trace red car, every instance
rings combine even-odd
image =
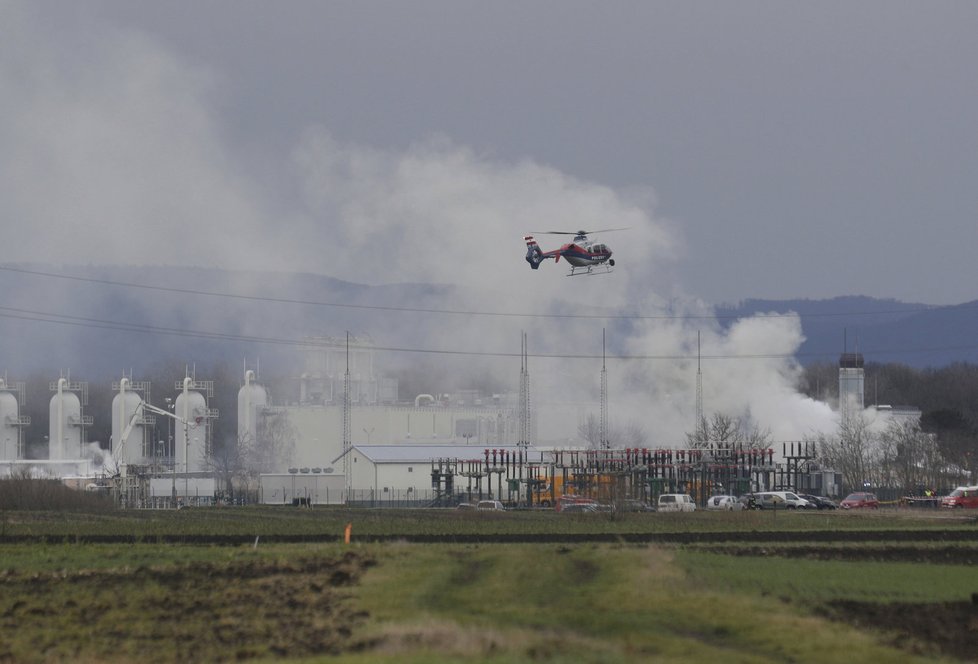
[[[856,492],[848,495],[839,505],[844,509],[868,508],[879,509],[880,503],[875,494],[864,492]]]
[[[942,507],[959,508],[978,508],[978,486],[963,486],[957,488],[947,496],[942,498],[941,503]]]

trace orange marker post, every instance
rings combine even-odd
[[[352,527],[352,523],[348,523],[345,527],[344,534],[344,540],[345,544],[350,544]]]

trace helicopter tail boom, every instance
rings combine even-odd
[[[536,270],[543,261],[548,258],[560,258],[553,252],[544,253],[532,236],[529,235],[524,237],[527,248],[525,259],[529,264],[532,269]]]

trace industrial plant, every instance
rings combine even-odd
[[[607,368],[602,361],[598,441],[563,444],[541,443],[538,423],[546,406],[531,408],[528,359],[524,340],[519,393],[484,394],[473,389],[400,398],[397,382],[377,367],[376,350],[368,337],[309,337],[303,351],[303,371],[296,377],[298,401],[276,404],[256,369],[245,367],[238,387],[236,445],[215,454],[212,425],[223,415],[212,404],[216,390],[233,388],[197,378],[194,372],[162,389],[126,374],[111,383],[111,413],[89,413],[89,383],[73,380],[68,371],[51,383],[46,458],[27,458],[26,432],[37,425],[19,411],[25,395],[25,383],[0,377],[0,476],[20,474],[59,478],[78,489],[110,493],[122,507],[161,508],[228,501],[274,504],[346,504],[384,506],[441,506],[486,498],[528,507],[551,507],[567,495],[646,502],[663,493],[686,492],[703,501],[714,491],[742,493],[788,486],[813,493],[834,495],[842,491],[839,474],[819,464],[814,442],[786,441],[761,446],[710,442],[694,447],[664,444],[618,448],[608,442]],[[839,414],[842,422],[864,410],[864,362],[861,354],[846,352],[839,360]],[[96,417],[111,417],[111,437],[106,446],[89,441],[85,435]],[[882,417],[919,418],[919,411],[879,408]],[[702,419],[702,371],[697,365],[696,414]]]

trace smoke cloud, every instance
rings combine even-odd
[[[603,331],[607,331],[610,416],[615,423],[637,422],[649,433],[648,445],[680,445],[695,423],[696,334],[702,335],[704,410],[751,418],[778,440],[793,439],[833,425],[829,407],[800,396],[794,387],[800,368],[792,358],[803,338],[797,317],[760,317],[721,327],[704,304],[684,292],[673,275],[686,250],[680,225],[657,215],[652,188],[623,191],[578,179],[531,158],[507,162],[441,136],[422,137],[404,149],[352,144],[330,134],[328,117],[298,133],[291,155],[262,155],[273,164],[256,165],[250,146],[230,144],[222,130],[222,73],[182,58],[148,35],[78,15],[74,19],[92,22],[85,31],[47,29],[42,12],[24,4],[0,7],[0,18],[14,37],[0,41],[0,211],[6,238],[0,245],[0,262],[202,265],[238,269],[313,272],[365,284],[426,283],[455,285],[438,308],[472,312],[468,315],[389,313],[389,325],[368,332],[382,345],[398,347],[422,338],[421,348],[445,353],[428,362],[438,382],[492,381],[517,390],[520,334],[528,333],[533,404],[549,413],[537,425],[541,441],[574,442],[581,418],[598,410]],[[567,241],[541,232],[609,229],[628,229],[599,236],[613,249],[618,266],[611,275],[565,277],[565,265],[548,262],[533,272],[524,261],[523,235],[534,232],[545,250]],[[338,312],[332,334],[347,329]],[[512,357],[481,356],[468,353],[512,353]],[[75,34],[98,35],[82,42]]]

